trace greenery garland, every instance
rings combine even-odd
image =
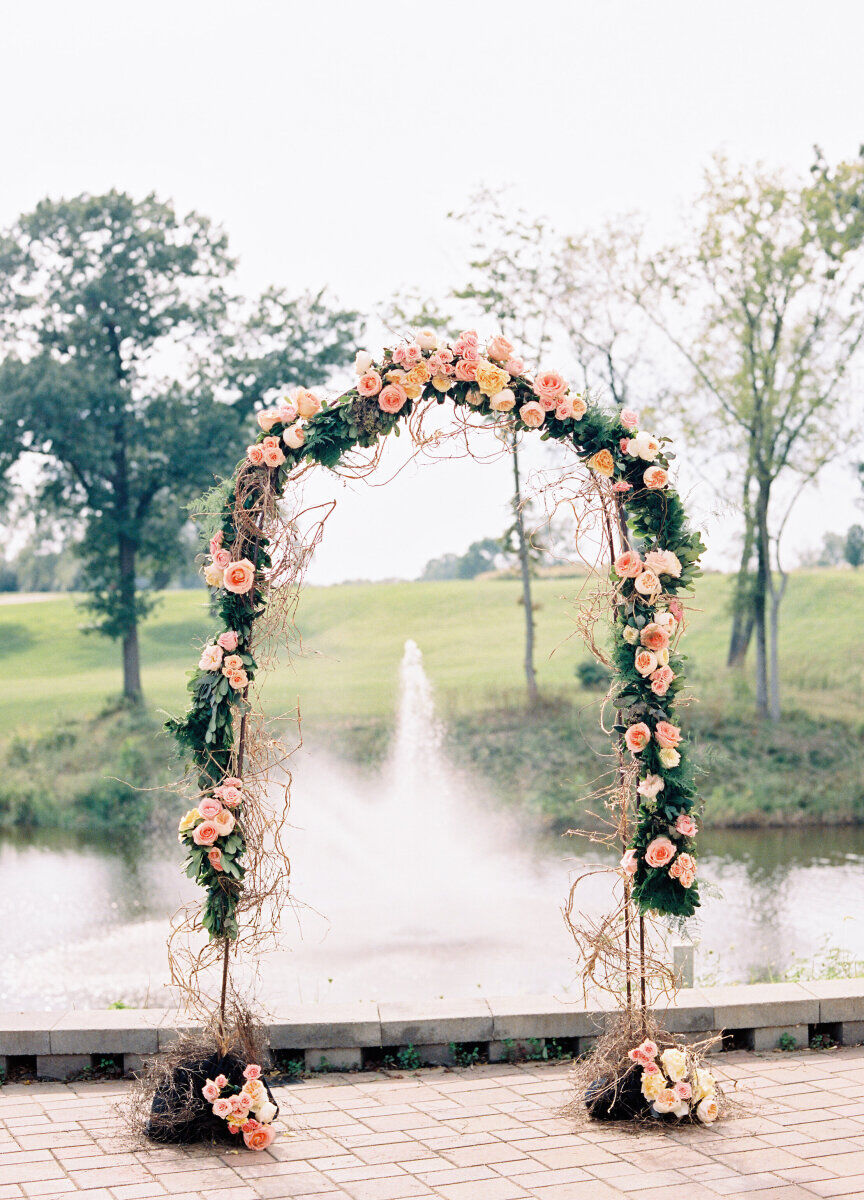
[[[303,462],[335,468],[349,450],[373,445],[398,428],[420,399],[436,398],[511,422],[517,431],[541,430],[541,437],[570,445],[604,489],[606,510],[617,510],[621,538],[634,539],[641,549],[624,549],[615,559],[611,574],[616,593],[613,644],[613,699],[619,714],[613,736],[638,762],[639,785],[635,832],[621,862],[621,872],[632,880],[632,897],[642,911],[689,917],[699,904],[693,840],[696,830],[694,772],[673,710],[683,684],[684,657],[676,651],[684,614],[676,595],[692,589],[704,548],[699,534],[689,528],[681,498],[668,481],[669,441],[637,429],[638,415],[626,410],[610,412],[572,390],[558,372],[546,371],[531,379],[507,339],[495,337],[482,348],[475,331],[465,331],[449,346],[427,330],[374,359],[364,351],[356,355],[357,384],[329,405],[304,388],[256,417],[261,431],[232,478],[221,490],[221,515],[204,572],[224,628],[205,648],[188,685],[193,699],[185,717],[167,724],[197,766],[202,799],[180,821],[180,838],[188,850],[186,872],[208,890],[201,920],[211,939],[238,937],[236,909],[242,890],[244,853],[242,759],[237,722],[249,708],[247,693],[257,665],[250,651],[255,620],[264,612],[268,540],[254,522],[269,501],[282,495],[294,469]]]

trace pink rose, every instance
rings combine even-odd
[[[406,343],[397,347],[393,353],[393,361],[408,369],[418,364],[422,357],[422,352],[420,346],[415,343]]]
[[[632,489],[632,485],[625,481],[617,481],[612,486],[611,491],[618,493],[623,493]]]
[[[225,569],[231,561],[231,556],[228,550],[220,548],[216,550],[212,557],[213,562],[218,568]]]
[[[461,356],[464,361],[469,364],[479,364],[481,358],[479,348],[475,347],[464,347]]]
[[[634,578],[639,575],[643,568],[641,557],[637,552],[631,550],[620,554],[614,561],[614,568],[617,574],[623,578]]]
[[[676,819],[675,828],[678,833],[684,836],[692,837],[696,835],[698,827],[695,821],[689,814],[681,813]]]
[[[210,846],[215,843],[219,835],[218,830],[215,824],[212,820],[205,820],[196,826],[192,834],[195,844],[201,846]]]
[[[477,362],[470,361],[464,358],[460,358],[457,362],[455,368],[455,376],[457,380],[464,382],[475,382],[476,376]]]
[[[656,774],[648,773],[640,782],[637,787],[638,794],[648,799],[654,799],[665,787],[665,783],[662,777]]]
[[[666,487],[668,480],[668,474],[666,470],[658,466],[651,466],[643,473],[643,481],[646,487],[650,490],[658,490]]]
[[[211,539],[209,545],[211,556],[223,545],[223,531],[219,530]]]
[[[264,465],[264,450],[261,444],[248,445],[246,453],[247,458],[251,465],[258,466]]]
[[[284,453],[278,445],[274,446],[265,446],[263,449],[263,456],[265,465],[272,469],[282,465],[286,461]]]
[[[630,751],[635,754],[644,750],[651,740],[651,732],[647,724],[643,722],[639,722],[628,727],[625,733],[625,744]]]
[[[553,409],[566,394],[568,387],[567,383],[559,373],[554,371],[548,371],[542,373],[535,378],[533,388],[534,392],[538,397],[544,408]]]
[[[648,553],[645,558],[646,565],[658,575],[667,575],[676,578],[680,578],[682,567],[681,562],[673,552],[666,550],[655,550]]]
[[[669,611],[678,623],[683,619],[683,608],[679,600],[673,599],[669,601],[668,607]]]
[[[692,1097],[692,1089],[690,1084],[685,1081],[680,1081],[674,1085],[673,1090],[676,1096],[681,1100],[687,1101]]]
[[[217,639],[217,644],[225,651],[232,654],[237,648],[239,640],[238,635],[235,631],[225,631]]]
[[[652,692],[658,696],[664,696],[675,677],[674,673],[669,666],[661,666],[650,674],[650,687]]]
[[[235,594],[247,594],[252,588],[254,583],[255,569],[253,565],[249,560],[245,558],[236,562],[229,563],[225,570],[223,585],[226,590]]]
[[[513,346],[507,339],[500,335],[491,339],[487,344],[487,353],[488,357],[500,363],[504,363],[510,359],[513,350]]]
[[[261,1074],[261,1068],[259,1064],[250,1063],[243,1069],[243,1077],[248,1080],[256,1080],[260,1078]]]
[[[659,721],[655,728],[655,737],[659,745],[664,748],[673,748],[677,747],[681,740],[681,733],[679,728],[666,721]]]
[[[638,858],[635,850],[630,847],[625,853],[621,859],[620,866],[624,873],[628,876],[632,877],[636,872],[638,864]]]
[[[248,1118],[242,1127],[241,1127],[244,1133],[250,1133],[262,1126],[255,1118]]]
[[[216,1085],[220,1090],[227,1086],[228,1082],[227,1078],[222,1074],[217,1075],[214,1081]]]
[[[212,868],[217,871],[223,871],[222,860],[222,850],[216,847],[212,847],[208,852],[207,857]]]
[[[201,817],[207,820],[211,820],[217,816],[222,809],[222,805],[219,800],[212,796],[208,796],[199,801],[197,807]]]
[[[535,401],[529,401],[521,406],[519,410],[519,415],[524,425],[530,428],[539,428],[543,423],[545,419],[545,411],[541,404]]]
[[[213,1104],[219,1097],[219,1090],[212,1080],[207,1080],[205,1086],[201,1089],[203,1097],[210,1103]]]
[[[216,671],[220,669],[223,656],[223,651],[219,646],[211,644],[204,647],[198,665],[201,670],[209,672]]]
[[[626,409],[622,409],[619,415],[620,423],[626,428],[632,430],[636,428],[638,424],[638,415],[634,410]]]
[[[357,389],[359,394],[364,397],[372,397],[376,395],[381,391],[382,385],[382,380],[380,374],[376,371],[370,371],[360,377],[357,383]]]
[[[220,1098],[213,1103],[212,1110],[214,1115],[224,1119],[232,1112],[232,1106],[230,1100],[226,1098]]]
[[[214,790],[214,796],[221,800],[223,804],[230,808],[235,807],[241,803],[243,798],[241,790],[237,786],[229,784],[224,784]]]
[[[677,878],[684,888],[688,888],[692,886],[695,881],[696,873],[696,865],[695,861],[691,855],[686,853],[681,853],[675,860],[669,870],[670,877]]]
[[[507,372],[511,377],[524,375],[526,367],[523,359],[516,357],[510,357],[504,365]]]
[[[378,403],[382,411],[392,414],[396,414],[402,409],[408,398],[405,390],[400,384],[389,384],[382,389],[378,396]]]
[[[275,1137],[275,1131],[272,1125],[262,1125],[251,1132],[244,1132],[243,1135],[247,1148],[254,1150],[262,1150],[268,1148],[272,1143]]]
[[[456,355],[462,355],[465,350],[476,350],[479,344],[479,339],[476,331],[472,330],[462,332],[454,344],[453,349]]]
[[[654,868],[661,868],[667,865],[675,857],[676,849],[674,844],[667,836],[660,836],[653,839],[648,845],[645,852],[645,861],[648,866]]]
[[[281,401],[279,410],[281,422],[286,425],[293,423],[298,418],[298,411],[296,405],[287,401]]]

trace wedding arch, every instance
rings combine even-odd
[[[311,467],[340,468],[357,449],[374,448],[404,425],[417,443],[423,418],[448,403],[461,427],[492,427],[514,436],[534,432],[567,448],[598,508],[608,564],[606,592],[610,649],[591,647],[612,667],[610,747],[615,773],[604,794],[620,848],[621,907],[601,933],[621,948],[624,1006],[632,1016],[638,992],[647,1046],[645,914],[686,919],[699,905],[695,847],[697,798],[692,764],[675,709],[686,680],[679,643],[686,619],[681,597],[692,590],[704,547],[669,476],[671,455],[668,439],[640,429],[636,412],[605,408],[550,369],[531,377],[509,341],[499,335],[484,342],[472,330],[448,342],[425,330],[374,357],[357,353],[354,386],[329,403],[303,388],[256,415],[259,433],[231,478],[206,497],[198,512],[209,525],[209,558],[203,570],[221,626],[205,645],[189,683],[191,703],[185,716],[168,723],[197,772],[193,803],[179,824],[188,873],[206,891],[202,909],[192,916],[191,927],[205,930],[209,942],[174,980],[188,987],[204,968],[222,964],[215,1029],[225,1031],[232,951],[262,933],[255,925],[267,900],[276,911],[287,887],[287,863],[281,864],[278,831],[261,808],[269,755],[249,694],[260,667],[260,635],[275,604],[294,604],[310,549],[283,508],[293,483]]]

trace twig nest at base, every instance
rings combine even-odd
[[[617,1071],[610,1071],[591,1081],[585,1089],[584,1099],[590,1118],[602,1120],[669,1119],[698,1121],[703,1124],[713,1123],[719,1115],[719,1101],[714,1077],[691,1047],[671,1044],[661,1049],[655,1041],[645,1038],[641,1044],[630,1049]]]
[[[235,1055],[214,1053],[205,1057],[193,1058],[177,1063],[155,1090],[145,1133],[154,1141],[175,1144],[191,1144],[216,1141],[245,1144],[249,1149],[266,1149],[275,1137],[274,1122],[280,1110],[258,1064],[247,1064]]]

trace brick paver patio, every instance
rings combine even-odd
[[[762,1200],[864,1195],[864,1046],[818,1053],[724,1054],[715,1063],[720,1074],[736,1082],[746,1109],[711,1129],[672,1127],[641,1132],[592,1124],[575,1131],[558,1112],[569,1090],[567,1065],[535,1064],[385,1075],[334,1075],[276,1090],[288,1128],[269,1151],[133,1149],[113,1107],[125,1089],[124,1083],[14,1084],[0,1089],[0,1200],[16,1197],[73,1197],[77,1200],[143,1200],[170,1195],[175,1200],[256,1200],[260,1198],[398,1200],[432,1196],[452,1200],[616,1200],[668,1200],[672,1195],[701,1200],[723,1196]]]

